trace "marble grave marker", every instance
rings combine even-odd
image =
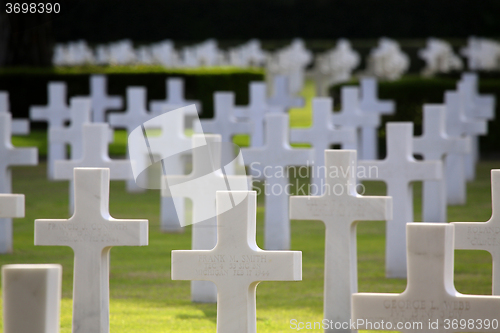
[[[113,246],[143,246],[148,245],[148,220],[113,219],[109,214],[109,190],[110,170],[105,168],[74,168],[75,195],[75,212],[70,219],[35,219],[35,245],[68,246],[72,248],[74,252],[73,295],[73,333],[86,333],[90,332],[103,333],[109,333],[109,260],[110,251]]]
[[[454,222],[455,228],[455,249],[472,250],[483,250],[487,251],[491,254],[493,262],[492,266],[492,291],[493,295],[500,296],[500,263],[498,262],[500,253],[500,218],[499,214],[500,208],[500,170],[491,170],[492,213],[491,218],[486,222]]]
[[[415,181],[438,180],[442,177],[442,161],[418,161],[414,159],[412,138],[413,134],[413,123],[404,123],[386,123],[387,154],[385,160],[367,161],[359,161],[358,165],[370,171],[363,174],[363,179],[384,181],[387,186],[387,194],[393,198],[393,218],[387,221],[386,228],[386,276],[390,278],[403,278],[407,277],[406,264],[406,224],[413,220],[413,196],[412,183]]]
[[[164,180],[168,187],[162,188],[162,196],[179,196],[189,198],[192,202],[193,209],[192,214],[192,250],[210,250],[217,244],[216,199],[216,191],[226,190],[239,191],[245,191],[251,188],[251,177],[243,176],[228,176],[222,171],[226,167],[221,164],[221,135],[195,134],[192,138],[192,155],[193,163],[192,172],[188,175],[166,175]],[[217,296],[215,285],[207,281],[192,281],[191,286],[192,302],[216,302]]]
[[[90,95],[92,102],[92,121],[98,123],[102,123],[106,122],[106,110],[117,110],[123,108],[123,101],[121,96],[111,96],[107,95],[107,77],[104,75],[90,75]]]
[[[287,171],[287,166],[304,166],[311,165],[311,161],[315,158],[313,149],[293,149],[289,143],[289,118],[287,114],[271,113],[266,115],[265,122],[265,146],[253,148],[244,148],[241,150],[246,165],[253,169],[253,164],[260,166],[263,171],[264,180],[265,208],[265,248],[269,250],[288,250],[290,247],[290,221],[288,216],[289,204],[288,200],[289,182]]]
[[[312,173],[311,178],[311,183],[315,191],[311,191],[311,194],[319,195],[323,193],[323,186],[325,183],[323,170],[325,166],[324,151],[331,148],[335,144],[340,144],[343,149],[353,148],[354,150],[356,146],[356,133],[355,129],[347,127],[340,128],[336,128],[332,121],[333,100],[330,98],[314,98],[312,104],[312,118],[313,116],[312,126],[307,128],[294,128],[290,130],[290,143],[310,143],[314,150],[314,165],[311,166]]]
[[[469,137],[451,137],[446,134],[445,129],[445,123],[446,109],[444,105],[438,105],[424,104],[423,133],[421,136],[413,138],[414,153],[422,155],[425,160],[441,160],[444,164],[449,153],[461,154],[464,155],[469,151],[471,142]],[[446,175],[438,180],[429,180],[423,182],[422,195],[422,220],[425,222],[447,222],[446,182]]]
[[[217,333],[256,333],[256,288],[260,281],[298,281],[302,279],[302,253],[298,251],[264,251],[258,247],[255,240],[256,226],[256,193],[252,191],[218,191],[217,196],[217,244],[211,250],[178,250],[172,251],[172,280],[194,280],[211,281],[217,285]],[[229,210],[225,209],[235,197],[241,202]]]
[[[362,320],[365,324],[357,326],[357,329],[396,331],[407,333],[414,332],[429,333],[474,332],[498,332],[498,327],[485,329],[483,325],[483,329],[463,327],[459,324],[453,327],[452,320],[457,319],[458,324],[462,319],[468,324],[470,319],[475,323],[479,320],[484,323],[487,318],[490,322],[497,318],[500,311],[500,296],[488,296],[464,295],[456,291],[453,280],[454,274],[454,225],[448,224],[409,223],[407,227],[408,261],[408,277],[406,290],[402,294],[392,293],[357,293],[352,296],[352,321]],[[447,318],[450,324],[448,330],[445,326]],[[412,326],[416,323],[422,323],[422,326]],[[384,327],[379,326],[383,319]],[[372,323],[379,323],[378,328]],[[397,328],[398,322],[402,326]],[[368,320],[372,325],[368,325]]]
[[[351,318],[351,294],[357,292],[357,264],[356,225],[358,221],[391,219],[392,211],[392,199],[388,197],[363,197],[356,192],[356,160],[356,151],[348,150],[325,150],[325,167],[326,187],[322,196],[290,196],[290,218],[297,220],[321,220],[325,225],[325,259],[324,282],[324,317],[335,322],[348,322]],[[333,328],[325,331],[332,332],[345,332],[345,330],[337,330]]]
[[[30,109],[30,119],[37,121],[43,121],[48,123],[48,129],[64,127],[64,123],[70,120],[70,114],[66,99],[67,93],[67,87],[65,82],[48,82],[48,102],[46,106],[32,106]],[[47,157],[47,175],[49,179],[54,179],[54,167],[55,161],[65,159],[65,145],[61,143],[53,143],[48,146]]]
[[[12,183],[11,166],[37,165],[38,161],[38,157],[37,148],[17,148],[12,145],[11,140],[11,117],[10,113],[0,113],[0,135],[2,143],[0,146],[0,156],[3,156],[0,160],[0,192],[6,197],[1,197],[0,207],[4,209],[5,216],[0,216],[0,253],[8,253],[12,252],[13,240],[12,217],[24,217],[24,195],[11,195],[12,189]]]
[[[394,101],[390,101],[378,100],[377,88],[377,79],[373,77],[366,77],[361,79],[360,85],[361,87],[361,98],[359,104],[360,109],[365,113],[373,113],[378,114],[379,118],[383,115],[387,115],[394,114],[395,110],[395,106]],[[378,159],[378,127],[368,125],[362,126],[361,135],[361,150],[363,154],[360,159],[371,160]]]

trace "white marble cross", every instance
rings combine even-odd
[[[464,108],[464,114],[467,120],[482,120],[484,121],[493,120],[495,116],[494,112],[495,112],[494,104],[495,104],[494,96],[482,96],[478,94],[478,78],[476,73],[463,73],[462,78],[457,85],[457,90],[461,96],[462,104]],[[478,135],[471,135],[472,145],[471,153],[465,156],[465,173],[468,181],[473,181],[475,178],[476,164],[479,158],[479,139]]]
[[[463,106],[460,99],[460,94],[457,92],[447,91],[445,94],[446,116],[446,132],[449,136],[454,137],[473,136],[483,134],[487,131],[485,121],[478,121],[465,118]],[[466,200],[466,186],[465,163],[464,155],[449,153],[446,158],[446,168],[445,172],[447,191],[447,203],[451,205],[465,204]]]
[[[498,319],[500,311],[500,297],[494,296],[488,296],[464,295],[456,291],[453,280],[454,274],[454,225],[449,224],[409,223],[407,227],[408,247],[407,251],[408,261],[408,277],[406,290],[402,294],[392,293],[357,293],[352,296],[352,319],[361,323],[355,329],[394,331],[406,333],[414,332],[431,333],[472,332],[498,332],[498,326],[492,326],[491,322]],[[485,320],[489,320],[489,329],[486,329]],[[472,322],[472,327],[466,326]],[[382,320],[384,326],[380,327]]]
[[[266,130],[265,137],[266,142],[264,146],[253,148],[243,148],[241,151],[246,165],[253,169],[261,170],[265,179],[264,183],[265,209],[265,248],[269,250],[288,250],[290,247],[290,223],[288,215],[289,205],[288,199],[290,186],[287,171],[287,166],[307,166],[311,165],[314,158],[314,151],[311,149],[293,149],[289,144],[289,118],[287,114],[272,113],[266,115],[265,121],[265,126]]]
[[[20,194],[0,194],[0,254],[11,253],[13,250],[13,239],[12,218],[20,218],[24,217],[25,213],[25,199],[24,195]]]
[[[425,104],[423,110],[424,114],[423,119],[423,127],[421,136],[413,138],[414,153],[422,155],[425,160],[441,160],[444,164],[446,156],[450,153],[465,155],[470,149],[470,137],[451,137],[446,134],[445,129],[445,125],[446,109],[444,105],[439,105]],[[425,222],[447,222],[446,182],[446,175],[439,180],[429,180],[423,182],[422,197],[422,220]]]
[[[264,143],[264,118],[266,113],[271,112],[282,112],[280,107],[276,106],[270,106],[267,101],[267,88],[264,82],[251,82],[249,89],[249,104],[245,107],[235,107],[234,110],[236,117],[248,119],[253,123],[253,129],[251,135],[251,147],[261,147]]]
[[[201,133],[201,132],[205,133],[220,134],[223,142],[232,142],[233,136],[237,134],[252,134],[253,124],[248,121],[238,120],[233,114],[235,105],[234,102],[235,97],[233,92],[216,92],[214,95],[214,115],[213,119],[204,119],[200,120],[201,128],[198,126],[194,127],[195,132]]]
[[[109,116],[109,123],[112,128],[125,128],[128,135],[136,128],[141,126],[144,123],[154,117],[154,115],[147,111],[146,107],[147,101],[147,92],[145,87],[127,87],[127,109],[123,112],[111,113]],[[137,186],[134,180],[131,179],[127,181],[127,190],[130,192],[141,192],[145,190]]]
[[[208,250],[213,248],[217,242],[215,198],[218,190],[248,191],[251,187],[251,177],[243,176],[227,176],[223,171],[226,166],[221,165],[221,140],[220,135],[211,135],[195,134],[192,138],[192,157],[193,163],[192,172],[188,175],[168,175],[163,178],[170,189],[162,188],[162,196],[186,197],[191,199],[193,208],[192,217],[192,250]],[[191,285],[191,293],[193,302],[216,302],[217,296],[215,287],[212,283],[204,281],[193,281]],[[179,221],[184,225],[184,221]]]
[[[35,219],[35,245],[68,246],[74,250],[73,317],[73,333],[86,333],[90,332],[109,333],[109,255],[112,246],[143,246],[148,245],[148,220],[113,219],[109,214],[109,190],[110,170],[105,168],[76,168],[74,172],[75,194],[75,212],[70,219]]]
[[[12,135],[25,135],[29,134],[30,130],[30,124],[28,119],[12,119]],[[7,91],[0,91],[0,113],[10,113],[9,95]]]
[[[38,161],[38,157],[37,148],[15,148],[11,143],[11,117],[10,113],[0,113],[0,135],[2,143],[0,145],[0,174],[0,192],[9,195],[12,191],[12,185],[11,166],[33,165],[37,165]],[[16,201],[11,208],[5,207],[7,216],[0,216],[0,253],[8,253],[12,251],[13,238],[12,237],[12,221],[11,217],[21,217],[18,213],[14,214],[14,212],[19,212],[20,203]],[[24,213],[24,198],[23,200],[23,215]],[[10,203],[10,201],[5,202]]]
[[[55,128],[63,128],[65,122],[70,120],[70,116],[69,107],[66,102],[67,90],[66,83],[62,82],[49,82],[48,87],[48,101],[47,106],[32,106],[30,109],[30,119],[37,121],[44,121],[48,123],[48,129]],[[54,179],[54,164],[56,160],[65,159],[66,154],[65,149],[65,145],[60,143],[53,143],[48,146],[47,167],[47,175],[49,179]]]
[[[342,150],[324,150],[326,187],[322,196],[290,196],[290,219],[301,220],[321,220],[325,225],[325,262],[324,285],[324,317],[335,322],[348,322],[351,318],[351,294],[357,292],[357,265],[356,226],[358,221],[392,219],[392,199],[388,197],[363,197],[356,192],[356,175],[358,171],[356,167],[356,151]],[[335,333],[341,330],[330,330]]]
[[[274,106],[282,107],[287,111],[291,108],[299,108],[304,107],[305,103],[303,98],[290,95],[289,88],[288,78],[284,75],[275,75],[273,83],[273,92],[272,96],[268,100],[269,105]]]
[[[390,101],[378,100],[377,88],[377,78],[372,77],[361,78],[361,98],[359,104],[361,111],[368,114],[372,113],[377,114],[380,120],[381,115],[385,115],[394,114],[395,110],[395,106],[394,101]],[[361,136],[361,147],[362,155],[360,159],[378,159],[378,135],[377,131],[378,127],[367,125],[362,127]]]
[[[325,166],[324,153],[325,149],[330,149],[333,144],[340,144],[343,149],[356,149],[356,133],[355,129],[347,127],[340,128],[336,128],[332,121],[333,100],[330,98],[314,98],[312,104],[312,126],[307,128],[294,128],[290,130],[290,143],[310,143],[314,150],[314,165],[311,166],[312,173],[311,177],[311,185],[315,187],[315,191],[311,191],[311,194],[319,195],[323,193],[324,175],[323,171]]]
[[[150,101],[149,108],[154,115],[158,115],[168,111],[194,104],[196,108],[189,108],[185,109],[186,115],[185,128],[192,128],[192,124],[193,120],[197,119],[198,115],[202,113],[202,105],[200,101],[196,100],[184,100],[184,80],[181,78],[168,78],[166,81],[166,100],[154,100]]]
[[[413,221],[413,194],[412,185],[414,181],[437,180],[442,177],[442,161],[416,161],[413,156],[413,146],[412,142],[413,130],[413,123],[387,123],[386,130],[387,154],[385,160],[365,161],[359,161],[358,165],[369,171],[364,173],[361,178],[368,180],[375,180],[384,181],[387,185],[387,194],[393,198],[393,219],[387,221],[386,228],[386,276],[392,278],[403,278],[407,277],[405,253],[406,249],[406,223]]]
[[[375,113],[363,113],[360,108],[359,101],[359,87],[347,86],[341,88],[341,100],[342,108],[340,112],[333,113],[332,118],[335,125],[344,128],[353,128],[356,132],[357,140],[356,138],[357,146],[355,147],[346,147],[349,149],[356,149],[361,156],[363,156],[362,151],[362,128],[367,127],[378,128],[380,125],[380,117]]]
[[[83,155],[83,124],[90,123],[91,111],[91,99],[84,97],[73,97],[70,101],[70,116],[71,118],[69,126],[61,128],[53,128],[49,129],[48,138],[49,143],[58,143],[69,144],[71,148],[71,159],[74,160],[81,158]]]
[[[111,160],[108,154],[109,132],[109,125],[106,123],[91,123],[87,124],[83,124],[83,155],[78,160],[62,160],[56,161],[54,171],[55,179],[62,180],[70,180],[69,205],[69,210],[72,214],[74,205],[73,176],[73,168],[88,167],[110,168],[110,176],[112,180],[128,180],[133,179],[131,165],[129,160]]]
[[[123,106],[123,101],[121,96],[107,96],[107,77],[104,75],[90,75],[90,96],[92,100],[92,121],[97,123],[102,123],[106,122],[106,111],[112,109],[112,110],[121,109]]]
[[[182,110],[167,111],[161,115],[146,121],[143,125],[144,130],[141,134],[147,133],[145,129],[159,127],[161,130],[161,134],[156,136],[151,135],[147,135],[148,145],[149,149],[148,153],[152,155],[155,162],[159,159],[168,158],[162,165],[164,168],[164,175],[185,175],[184,159],[191,156],[192,138],[185,135],[185,116],[186,112]],[[185,223],[184,206],[185,199],[182,197],[175,197],[161,196],[160,229],[165,232],[183,232]],[[196,111],[193,105],[182,108]]]
[[[491,170],[492,213],[492,217],[486,222],[454,222],[455,228],[455,249],[476,250],[483,250],[487,251],[491,254],[493,263],[492,286],[493,295],[500,295],[500,263],[498,262],[500,253],[500,200],[500,170]]]
[[[234,191],[224,192],[218,191],[217,196],[217,236],[218,240],[216,246],[212,250],[184,251],[176,250],[172,252],[172,280],[194,280],[211,281],[217,285],[217,333],[256,333],[256,287],[260,281],[298,281],[302,279],[302,253],[298,251],[264,251],[258,247],[255,240],[256,226],[256,193],[252,191]],[[230,205],[228,197],[236,197],[240,203],[230,210],[225,209]]]

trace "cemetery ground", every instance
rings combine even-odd
[[[216,305],[190,302],[190,281],[171,281],[171,250],[191,249],[191,227],[187,227],[183,234],[166,234],[160,232],[159,223],[160,196],[158,190],[149,190],[143,193],[126,193],[124,181],[110,181],[110,215],[116,218],[149,219],[149,247],[116,247],[111,250],[110,285],[110,320],[111,332],[216,332]],[[13,171],[13,193],[24,193],[26,197],[26,218],[14,220],[14,254],[0,255],[0,265],[19,263],[60,263],[63,267],[63,277],[61,315],[61,333],[71,333],[73,266],[73,253],[69,247],[53,246],[33,246],[34,220],[45,218],[68,219],[68,181],[47,181],[45,162],[41,162],[37,167],[16,167]],[[321,322],[323,315],[324,226],[321,221],[292,221],[292,250],[302,251],[303,263],[303,280],[299,282],[262,282],[257,289],[257,332],[291,332],[290,320],[295,319],[299,322]],[[385,221],[358,222],[357,232],[359,292],[402,292],[406,286],[406,279],[385,279]],[[466,206],[449,206],[448,221],[487,221],[491,215],[490,169],[500,168],[500,161],[483,161],[478,164],[476,181],[468,184]],[[483,251],[461,251],[455,251],[455,284],[458,291],[467,294],[491,294],[491,256]],[[13,144],[21,146],[38,146],[42,156],[45,152],[46,135],[42,132],[34,131],[28,137],[13,137]],[[258,199],[257,222],[257,243],[262,249],[264,243],[263,230],[264,210],[262,194]],[[116,131],[115,142],[110,148],[111,155],[124,155],[126,139],[125,131]],[[378,182],[366,182],[366,195],[385,195],[385,185]],[[414,185],[415,211],[415,221],[421,221],[421,184]],[[292,127],[307,123],[307,114],[291,111]],[[292,184],[303,184],[308,179],[292,178]],[[238,141],[242,142],[246,139],[239,136]],[[310,331],[323,332],[318,329]]]

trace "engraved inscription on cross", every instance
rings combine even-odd
[[[325,175],[326,179],[325,190],[322,196],[290,196],[290,218],[298,220],[321,220],[326,226],[325,247],[324,300],[324,317],[335,322],[348,322],[351,318],[351,294],[357,292],[357,260],[356,237],[356,225],[358,221],[377,220],[386,220],[392,218],[392,199],[388,197],[363,197],[356,192],[356,151],[342,150],[325,150]],[[331,332],[340,332],[332,327]]]
[[[289,192],[289,181],[286,170],[287,166],[299,166],[310,165],[314,157],[312,149],[294,149],[289,144],[289,118],[287,114],[271,113],[266,115],[266,124],[265,122],[266,133],[265,138],[266,142],[263,147],[249,148],[245,148],[241,149],[246,165],[253,169],[255,165],[263,171],[262,173],[265,178],[264,186],[265,196],[265,248],[271,250],[288,250],[290,247],[290,223],[288,215],[289,205],[288,198]]]
[[[483,250],[487,251],[491,254],[493,262],[492,285],[492,289],[493,295],[500,295],[500,209],[500,170],[491,170],[492,213],[492,217],[486,222],[454,222],[455,228],[455,249],[476,250]]]
[[[498,327],[493,327],[478,329],[477,323],[497,319],[500,312],[500,296],[488,296],[464,295],[457,292],[453,284],[454,266],[454,225],[449,224],[409,223],[407,227],[408,247],[408,277],[406,290],[402,294],[387,293],[383,294],[357,293],[352,296],[352,321],[363,320],[364,324],[357,327],[357,329],[396,331],[407,333],[425,332],[430,333],[475,332],[498,332]],[[464,320],[468,325],[472,319],[475,329],[468,327],[464,329],[457,325],[451,325],[451,320]],[[439,325],[430,327],[430,323],[436,323],[437,320]],[[446,320],[450,320],[449,328],[446,327]],[[385,326],[381,328],[382,319]],[[421,322],[422,326],[414,325]],[[397,328],[398,323],[403,326]],[[371,327],[368,322],[372,323]]]
[[[294,128],[290,130],[290,141],[293,143],[310,143],[314,150],[314,162],[312,176],[312,184],[316,186],[316,191],[310,194],[322,195],[325,182],[324,173],[321,171],[325,164],[324,155],[324,151],[331,148],[331,145],[340,144],[343,149],[351,148],[356,149],[356,132],[353,128],[345,127],[339,128],[334,126],[332,119],[333,101],[331,98],[314,98],[312,104],[312,110],[313,122],[311,127],[305,128]]]
[[[216,191],[227,190],[247,190],[251,188],[251,177],[243,176],[228,176],[221,171],[225,166],[221,164],[221,153],[220,135],[210,135],[196,134],[192,136],[193,156],[193,163],[192,172],[188,175],[168,175],[163,177],[163,183],[167,185],[162,188],[162,196],[185,197],[191,199],[193,208],[192,217],[192,250],[208,250],[213,248],[217,241],[216,212]],[[216,297],[215,285],[202,281],[193,281],[191,285],[192,301],[197,302],[216,302]],[[180,221],[183,226],[185,221]]]
[[[366,180],[383,180],[387,185],[387,194],[393,198],[393,219],[387,221],[386,234],[386,277],[401,278],[406,277],[406,236],[406,223],[413,221],[413,196],[412,185],[414,181],[437,180],[442,177],[442,161],[416,161],[413,156],[413,146],[412,142],[413,130],[413,123],[388,123],[386,127],[387,155],[384,160],[366,161],[359,161],[358,164],[369,170],[374,167],[377,172],[365,173],[362,178]]]
[[[256,287],[260,281],[297,281],[302,279],[301,272],[302,253],[298,251],[264,251],[258,247],[255,240],[256,226],[256,193],[252,191],[218,191],[217,196],[217,227],[218,239],[217,244],[212,250],[184,251],[172,251],[172,280],[202,280],[211,281],[217,285],[217,333],[256,333]],[[230,209],[226,208],[231,205],[231,199],[240,203]]]
[[[72,248],[74,252],[73,315],[73,333],[83,333],[94,332],[105,333],[109,332],[109,255],[112,246],[143,246],[148,245],[148,220],[113,219],[109,214],[109,186],[110,170],[103,168],[76,168],[74,172],[75,192],[75,213],[70,219],[66,220],[41,219],[35,220],[35,245],[68,246]]]
[[[459,154],[463,155],[470,151],[470,137],[451,137],[446,134],[445,127],[446,108],[442,105],[434,105],[424,104],[423,133],[420,137],[413,137],[414,153],[423,155],[424,160],[440,160],[444,162],[447,155],[451,153]],[[425,222],[447,222],[446,183],[445,176],[439,180],[431,180],[423,182],[422,197],[422,220]]]

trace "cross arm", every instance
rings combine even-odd
[[[37,165],[38,163],[38,149],[36,148],[17,148],[9,152],[10,156],[9,158],[10,160],[10,165]]]
[[[109,223],[103,228],[106,233],[108,233],[110,238],[116,240],[118,246],[147,246],[148,244],[149,231],[148,230],[148,220],[142,219],[130,219],[132,220],[110,218]]]
[[[25,211],[25,199],[24,195],[18,194],[0,194],[0,218],[24,217]]]
[[[256,252],[257,256],[261,252],[260,256],[261,258],[260,269],[263,273],[262,281],[298,281],[302,280],[302,251],[261,251]],[[270,269],[272,270],[272,274],[267,275]],[[268,265],[272,267],[267,268]]]

